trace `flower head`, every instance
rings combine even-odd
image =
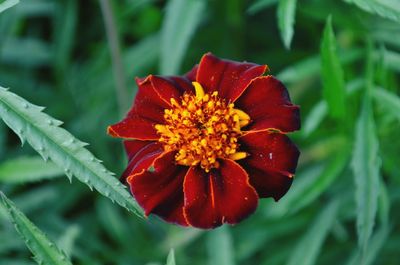
[[[122,177],[130,186],[132,193],[147,215],[154,213],[169,222],[202,228],[214,228],[224,223],[235,224],[248,216],[256,210],[259,198],[272,197],[277,201],[287,192],[292,182],[296,169],[299,151],[285,134],[300,129],[299,108],[291,103],[285,86],[273,76],[263,76],[268,66],[249,63],[241,63],[220,59],[209,53],[203,56],[200,62],[189,73],[182,77],[174,76],[164,77],[151,75],[143,79],[137,79],[139,89],[132,107],[124,120],[109,127],[108,132],[111,136],[123,138],[129,160],[129,164]]]

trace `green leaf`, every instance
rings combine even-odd
[[[278,7],[277,11],[278,25],[281,35],[281,37],[286,48],[289,49],[291,44],[292,38],[294,34],[294,29],[293,29],[295,21],[296,6],[297,0],[279,0]]]
[[[58,241],[58,244],[64,252],[65,253],[70,256],[72,256],[71,255],[73,251],[75,242],[77,238],[81,232],[81,229],[76,225],[71,225],[65,229],[65,232],[62,236]]]
[[[400,54],[397,52],[396,52],[389,50],[385,50],[383,53],[383,57],[384,63],[386,67],[397,72],[400,72]]]
[[[46,179],[50,179],[56,177],[61,176],[65,173],[57,166],[51,162],[44,162],[42,158],[38,157],[22,157],[6,161],[0,164],[0,182],[7,183],[19,183],[32,182],[41,180]]]
[[[321,52],[321,57],[323,92],[324,98],[327,102],[330,115],[334,118],[338,119],[343,120],[346,114],[346,104],[345,85],[343,71],[341,67],[340,62],[336,53],[336,42],[335,37],[333,32],[332,23],[331,17],[328,17],[324,31],[322,40],[320,54]]]
[[[174,249],[171,249],[168,255],[166,265],[176,265],[175,258]]]
[[[275,4],[279,1],[277,0],[257,0],[259,1],[255,1],[247,10],[247,13],[252,14],[252,15]]]
[[[358,241],[363,256],[365,256],[369,240],[373,230],[377,209],[378,197],[380,186],[379,182],[380,160],[378,154],[378,140],[376,134],[371,99],[373,71],[372,66],[372,58],[367,63],[367,88],[364,96],[360,115],[357,122],[356,126],[354,150],[352,162],[352,166],[354,175],[355,187],[355,196],[357,208],[357,225]]]
[[[80,141],[64,129],[60,128],[61,122],[42,112],[43,108],[32,104],[15,94],[0,87],[0,116],[4,121],[20,138],[23,144],[26,139],[32,147],[46,160],[51,159],[55,164],[64,169],[66,175],[71,180],[73,175],[82,182],[88,185],[91,189],[95,188],[98,192],[138,215],[142,217],[142,211],[129,193],[121,183],[114,177],[112,172],[108,171],[97,158],[85,148],[87,144]]]
[[[342,172],[348,163],[350,154],[347,149],[333,156],[333,160],[326,166],[321,174],[314,182],[310,183],[311,184],[307,189],[307,191],[303,193],[303,196],[300,196],[293,205],[290,212],[296,212],[308,205],[312,202],[316,200],[322,193],[326,191],[335,180]]]
[[[161,50],[160,73],[164,75],[173,74],[177,74],[179,73],[182,61],[191,38],[201,20],[205,7],[205,1],[201,0],[170,0],[167,5],[165,17],[163,24],[161,38],[161,42],[160,46]]]
[[[304,123],[302,130],[303,135],[306,137],[310,135],[318,126],[324,119],[327,113],[327,105],[325,101],[320,101],[311,109]]]
[[[4,2],[0,4],[0,13],[1,13],[10,8],[18,4],[19,2],[19,0],[8,0],[4,1]]]
[[[336,219],[339,203],[338,201],[334,201],[329,203],[310,226],[309,230],[307,231],[297,244],[294,250],[290,256],[290,258],[287,264],[290,265],[311,265],[315,263],[324,241],[333,224]]]
[[[326,101],[322,100],[323,101],[320,101],[316,104],[314,106],[309,112],[308,116],[306,118],[302,127],[302,131],[303,137],[307,137],[320,126],[321,122],[324,120],[327,115],[328,112],[327,105]],[[351,95],[355,93],[357,91],[361,89],[364,84],[365,83],[363,79],[356,79],[346,84],[346,93],[347,95]]]
[[[344,0],[345,2],[357,5],[360,8],[367,12],[381,16],[381,17],[389,19],[398,22],[400,22],[400,5],[398,1],[396,0]]]
[[[321,59],[319,55],[317,56],[313,56],[309,57],[290,66],[284,69],[279,73],[277,75],[278,79],[285,83],[295,83],[311,77],[319,75],[321,71]],[[342,64],[348,64],[353,62],[363,57],[364,53],[362,49],[356,48],[358,49],[352,49],[339,52],[339,59]]]
[[[374,99],[379,103],[379,105],[386,109],[386,110],[398,119],[400,120],[400,98],[396,95],[395,94],[383,89],[374,89],[373,92]]]
[[[350,259],[347,263],[347,265],[360,265],[358,264],[367,265],[374,264],[373,262],[375,261],[382,247],[387,243],[387,239],[389,235],[390,229],[388,225],[383,225],[373,236],[371,239],[371,243],[369,246],[364,260],[360,260],[359,252],[355,251]]]
[[[235,263],[234,259],[233,244],[232,239],[229,228],[226,225],[215,230],[208,232],[207,243],[209,262],[207,262],[211,265],[217,264],[220,265],[234,265]]]
[[[68,258],[52,241],[47,238],[45,234],[41,231],[18,209],[16,207],[11,200],[8,199],[4,194],[0,192],[2,200],[3,205],[7,208],[10,217],[15,226],[16,229],[21,236],[24,240],[26,245],[34,255],[34,259],[38,264],[59,265],[72,265]]]

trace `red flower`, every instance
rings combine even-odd
[[[143,79],[136,79],[139,89],[132,107],[124,120],[109,127],[107,132],[112,136],[126,139],[124,143],[129,159],[129,164],[122,177],[130,185],[131,191],[148,216],[151,212],[170,222],[185,226],[192,226],[200,228],[214,228],[224,223],[235,224],[248,216],[255,211],[259,198],[272,197],[277,201],[288,191],[295,173],[299,152],[297,148],[284,133],[300,129],[299,108],[291,103],[285,86],[273,76],[263,76],[268,66],[249,63],[241,63],[220,59],[209,53],[203,56],[200,62],[189,73],[182,77],[174,76],[164,77],[151,75]]]

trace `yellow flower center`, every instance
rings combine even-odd
[[[219,167],[218,158],[226,158],[234,160],[244,159],[247,155],[245,152],[238,152],[238,137],[242,134],[241,128],[247,125],[250,121],[250,116],[241,110],[234,108],[234,104],[227,102],[219,97],[216,91],[211,94],[206,94],[199,83],[193,82],[196,94],[185,93],[181,98],[181,103],[172,98],[170,101],[173,108],[164,110],[164,118],[166,122],[164,125],[158,124],[155,127],[160,136],[159,142],[163,143],[165,151],[177,151],[175,158],[177,165],[194,166],[200,165],[208,173],[210,169]]]

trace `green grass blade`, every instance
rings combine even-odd
[[[44,162],[42,158],[38,157],[21,157],[14,159],[8,160],[0,164],[0,183],[19,183],[32,182],[39,181],[45,179],[49,179],[61,176],[65,173],[62,170],[52,162]]]
[[[346,114],[345,89],[345,85],[343,71],[339,60],[336,51],[336,40],[333,32],[332,23],[331,17],[328,17],[324,31],[322,40],[320,54],[321,52],[321,62],[322,70],[321,68],[323,87],[323,92],[324,98],[327,102],[330,115],[334,118],[338,119],[343,120]]]
[[[34,258],[38,264],[49,265],[72,265],[68,258],[52,241],[47,238],[45,234],[41,231],[18,209],[16,207],[3,193],[0,193],[2,200],[3,205],[7,208],[10,217],[15,226],[16,229],[21,236],[24,240],[26,245],[34,255]]]
[[[208,231],[207,244],[209,260],[208,264],[211,265],[215,264],[222,265],[235,265],[234,257],[233,244],[232,239],[229,228],[225,226],[209,232]]]
[[[381,16],[381,17],[389,19],[398,22],[400,22],[400,3],[396,0],[344,0],[345,2],[357,5],[358,7],[367,12]]]
[[[167,7],[165,17],[162,29],[161,40],[161,46],[160,44],[161,51],[160,72],[165,75],[170,74],[178,74],[179,72],[182,61],[191,38],[201,20],[205,7],[205,1],[201,0],[169,0]]]
[[[61,122],[42,112],[43,108],[32,104],[15,94],[0,87],[0,116],[4,121],[20,138],[23,144],[25,140],[46,160],[50,159],[57,165],[62,168],[70,180],[74,176],[82,182],[88,185],[91,189],[94,188],[103,195],[116,202],[125,208],[141,216],[141,209],[136,203],[132,197],[122,184],[114,177],[112,172],[108,171],[97,158],[85,148],[86,144],[80,141],[64,129],[60,128]]]
[[[296,8],[296,4],[297,0],[280,0],[278,4],[277,15],[278,21],[278,25],[281,35],[284,44],[287,49],[290,49],[291,43],[294,33],[294,28]]]
[[[4,2],[0,4],[0,13],[1,13],[10,8],[18,4],[19,2],[19,0],[8,0],[4,1]]]
[[[355,197],[357,208],[357,223],[358,243],[361,248],[362,256],[366,255],[365,251],[367,250],[369,240],[373,230],[377,211],[378,197],[380,185],[379,183],[380,160],[378,154],[378,142],[373,115],[371,97],[373,84],[372,83],[373,74],[371,54],[367,63],[367,83],[366,92],[364,96],[360,115],[356,124],[355,141],[352,163],[355,185]]]
[[[168,255],[166,265],[176,265],[175,258],[174,249],[171,249]]]
[[[396,95],[395,94],[383,89],[374,89],[373,92],[374,99],[384,108],[390,113],[398,119],[400,120],[400,98]]]
[[[309,229],[300,240],[291,255],[287,265],[310,265],[315,264],[316,260],[321,249],[322,245],[336,218],[339,204],[337,201],[333,201],[323,210],[311,225]]]

